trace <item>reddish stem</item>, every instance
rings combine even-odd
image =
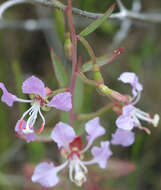
[[[77,62],[77,40],[74,24],[72,13],[72,1],[70,0],[68,0],[68,6],[66,10],[68,18],[68,21],[70,29],[72,41],[72,73],[70,87],[72,95],[72,104],[73,106],[71,111],[70,112],[70,125],[73,126],[74,122],[75,115],[74,112],[74,94],[76,79]]]

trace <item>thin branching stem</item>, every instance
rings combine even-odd
[[[68,22],[71,34],[72,42],[72,74],[70,86],[71,91],[72,95],[72,105],[74,105],[74,93],[76,81],[76,77],[77,63],[77,40],[74,24],[72,13],[72,1],[70,0],[68,2],[68,6],[66,10],[68,17]],[[74,106],[73,106],[71,111],[70,112],[70,123],[72,127],[74,124]]]

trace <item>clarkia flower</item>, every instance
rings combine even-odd
[[[49,103],[48,98],[48,93],[49,89],[44,87],[46,86],[44,84],[41,80],[34,76],[31,76],[23,82],[22,89],[23,93],[26,94],[32,95],[32,99],[31,100],[27,100],[21,99],[14,95],[8,92],[6,88],[3,83],[0,83],[0,88],[2,89],[3,93],[2,98],[1,96],[1,101],[5,103],[9,106],[13,106],[13,103],[17,101],[17,102],[21,102],[30,103],[31,107],[25,112],[17,123],[15,129],[16,132],[20,135],[24,135],[28,143],[29,142],[35,140],[36,135],[35,134],[34,129],[34,125],[38,115],[39,114],[42,120],[42,123],[40,128],[37,133],[41,133],[45,125],[45,119],[41,111],[41,108],[45,106],[50,107],[54,107],[57,109],[61,110],[68,111],[72,108],[71,99],[71,93],[67,92],[60,93],[54,96],[50,101]],[[25,120],[24,120],[27,115],[29,116],[26,122]]]
[[[69,179],[77,185],[80,186],[86,181],[86,174],[88,170],[86,166],[92,164],[98,164],[100,168],[106,168],[107,162],[112,153],[109,147],[109,141],[102,141],[100,147],[94,147],[90,150],[93,156],[92,160],[88,161],[84,161],[83,158],[84,158],[83,153],[89,149],[93,143],[96,138],[105,134],[105,129],[100,125],[98,116],[85,124],[85,129],[88,135],[86,138],[87,138],[88,142],[85,148],[82,149],[82,141],[80,136],[76,136],[75,132],[73,128],[67,124],[60,122],[56,125],[51,134],[51,138],[56,142],[61,153],[66,159],[66,160],[62,165],[58,166],[54,166],[54,164],[52,163],[43,162],[38,165],[35,169],[32,177],[32,181],[40,183],[42,186],[49,187],[55,186],[59,181],[59,177],[56,174],[67,166],[69,167]]]
[[[140,94],[143,89],[142,85],[139,82],[138,78],[134,73],[126,72],[122,74],[121,74],[119,78],[118,79],[125,83],[129,83],[132,87],[132,92],[133,96],[131,100],[130,104],[126,105],[122,108],[122,115],[121,115],[117,118],[116,123],[117,127],[126,130],[132,130],[135,126],[146,131],[148,133],[150,133],[150,130],[142,126],[140,120],[146,121],[147,122],[151,124],[156,128],[159,122],[159,115],[157,114],[154,115],[154,118],[151,118],[149,114],[139,109],[134,106],[138,102],[140,98]]]

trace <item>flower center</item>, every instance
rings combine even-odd
[[[44,106],[45,102],[40,96],[36,96],[34,99],[35,102],[38,101],[41,107]]]
[[[43,129],[45,124],[45,120],[40,110],[40,108],[42,104],[42,97],[40,100],[39,97],[37,97],[37,99],[36,97],[32,103],[32,107],[29,108],[23,115],[20,120],[19,127],[20,131],[22,127],[23,118],[24,120],[25,116],[29,114],[29,118],[27,120],[26,125],[22,130],[23,133],[25,134],[32,133],[34,132],[33,127],[37,118],[38,114],[39,113],[43,121],[39,130],[38,133],[42,133],[41,132]]]
[[[80,186],[86,181],[86,177],[85,175],[88,171],[87,169],[81,160],[79,159],[80,155],[78,157],[78,152],[73,152],[70,154],[69,161],[69,170],[70,180],[76,184],[76,185]]]

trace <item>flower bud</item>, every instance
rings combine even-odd
[[[69,60],[72,60],[72,43],[70,37],[70,33],[68,33],[70,32],[66,33],[64,45],[64,48],[66,56]]]
[[[120,93],[109,88],[103,84],[102,84],[98,87],[100,91],[100,92],[107,96],[114,101],[125,104],[129,103],[129,99],[124,95],[120,94]]]

